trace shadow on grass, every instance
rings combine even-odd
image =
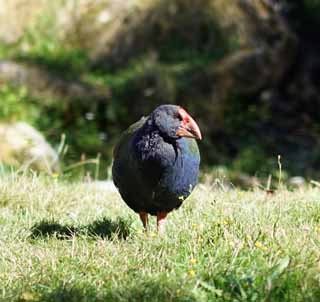
[[[46,237],[55,237],[62,240],[66,239],[70,239],[73,235],[85,235],[91,237],[98,237],[105,238],[109,239],[114,236],[121,239],[125,239],[129,236],[131,229],[131,225],[130,221],[118,218],[114,221],[108,218],[102,218],[102,219],[94,221],[90,224],[77,227],[70,225],[63,225],[53,220],[43,220],[35,224],[31,228],[31,232],[30,239],[36,239]]]
[[[67,288],[65,286],[61,286],[53,289],[47,292],[37,293],[38,292],[32,293],[28,293],[28,295],[22,294],[20,300],[17,301],[40,302],[81,302],[88,301],[93,302],[104,301],[98,294],[94,288],[90,286],[86,286],[81,288],[77,287],[73,287]]]
[[[164,301],[169,302],[195,302],[197,301],[191,291],[181,290],[179,283],[171,285],[166,281],[160,280],[151,280],[149,281],[145,280],[132,285],[114,288],[109,286],[99,291],[90,284],[81,284],[81,286],[77,284],[69,286],[62,285],[47,291],[30,293],[25,297],[29,299],[24,299],[24,295],[22,295],[22,299],[17,301],[42,302],[89,302],[87,301],[94,302],[126,302],[124,301],[137,302]]]
[[[168,280],[160,278],[161,279],[145,280],[140,281],[135,281],[133,285],[126,286],[115,289],[110,289],[104,296],[104,301],[109,301],[120,302],[124,301],[137,302],[163,301],[170,302],[194,302],[198,301],[194,295],[191,289],[185,289],[181,288],[181,283]]]

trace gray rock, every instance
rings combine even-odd
[[[16,167],[29,168],[39,171],[45,171],[50,173],[59,171],[58,154],[46,140],[41,133],[31,126],[24,122],[17,122],[12,124],[6,124],[4,123],[0,124],[0,163],[16,166]]]
[[[90,186],[92,186],[99,190],[107,191],[112,192],[118,192],[118,191],[113,182],[114,181],[108,180],[104,181],[94,181],[90,183]]]
[[[53,97],[68,100],[86,99],[92,101],[104,100],[108,98],[111,92],[107,89],[108,88],[92,86],[79,80],[65,80],[49,72],[46,69],[34,64],[25,64],[9,60],[0,60],[0,82],[9,83],[12,85],[23,86],[27,88],[29,94],[35,97],[44,99]]]
[[[301,176],[293,176],[295,177],[291,177],[288,181],[289,184],[293,186],[298,187],[305,185],[306,181],[304,180],[306,179]]]

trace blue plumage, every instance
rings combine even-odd
[[[185,198],[187,198],[197,183],[199,171],[200,157],[198,147],[195,139],[190,137],[201,138],[200,130],[192,119],[181,107],[172,105],[162,105],[155,110],[149,117],[142,119],[130,127],[121,137],[114,151],[114,162],[112,171],[115,184],[117,186],[122,197],[129,207],[138,213],[148,213],[152,215],[157,215],[160,213],[168,213],[174,209],[179,208]]]

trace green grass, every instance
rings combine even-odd
[[[155,225],[153,221],[148,235],[144,234],[137,216],[121,200],[117,193],[99,189],[91,184],[65,183],[54,178],[13,176],[0,177],[0,301],[63,301],[67,302],[96,301],[275,301],[320,301],[320,189],[308,188],[291,192],[284,189],[267,196],[265,192],[257,190],[246,192],[238,190],[225,191],[200,185],[182,207],[168,216],[166,233],[161,236],[154,233]]]

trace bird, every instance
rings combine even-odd
[[[125,203],[140,216],[144,229],[148,232],[148,215],[157,216],[157,233],[163,233],[165,229],[165,222],[168,213],[180,207],[183,202],[192,192],[198,181],[200,161],[200,155],[197,140],[201,140],[202,136],[198,125],[186,110],[177,105],[165,104],[157,107],[147,117],[143,117],[123,132],[114,148],[112,172],[113,181]]]

